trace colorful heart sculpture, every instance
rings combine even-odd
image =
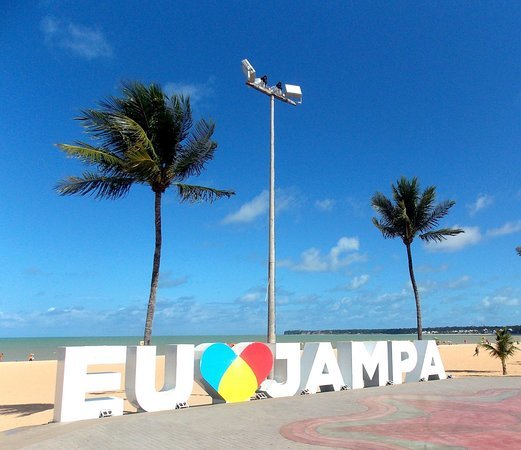
[[[241,349],[237,345],[238,353],[226,344],[218,343],[209,346],[202,355],[200,361],[200,370],[202,378],[228,403],[246,401],[252,396],[271,371],[273,366],[273,356],[269,347],[262,343],[252,343]]]

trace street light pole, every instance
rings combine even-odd
[[[271,94],[270,105],[271,118],[270,141],[270,180],[269,203],[269,250],[268,273],[268,316],[267,339],[268,343],[276,343],[275,304],[275,218],[275,160],[274,135],[275,131],[274,124],[274,112],[275,96]]]
[[[243,71],[247,78],[246,84],[250,87],[270,96],[270,178],[269,201],[269,250],[268,273],[268,312],[267,343],[276,343],[275,308],[275,214],[275,145],[274,106],[275,98],[289,104],[295,106],[302,102],[302,94],[300,86],[290,85],[286,84],[283,91],[280,81],[276,86],[269,87],[267,83],[267,75],[256,79],[256,71],[246,58],[242,63]]]

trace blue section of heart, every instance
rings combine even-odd
[[[202,377],[209,383],[211,387],[218,391],[220,382],[225,372],[237,357],[236,353],[227,345],[222,343],[216,343],[208,347],[203,354],[200,361],[200,369]]]

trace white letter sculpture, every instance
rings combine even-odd
[[[300,343],[277,343],[275,344],[268,344],[274,355],[274,369],[273,371],[274,379],[267,379],[261,385],[261,390],[265,391],[269,396],[274,398],[281,397],[286,397],[295,395],[299,389],[300,383]]]
[[[447,379],[446,375],[436,343],[432,340],[418,340],[414,342],[418,353],[418,363],[415,369],[406,375],[406,382],[415,382],[421,379],[429,380],[430,379]]]
[[[340,366],[343,377],[347,385],[354,389],[362,388],[368,386],[384,386],[388,380],[388,362],[387,341],[369,342],[348,342],[337,342],[337,350],[338,362]]]
[[[402,384],[402,377],[403,373],[408,373],[414,370],[418,361],[418,355],[415,344],[409,341],[388,341],[389,364],[390,378],[394,384]]]
[[[126,382],[125,382],[128,401],[137,408],[148,412],[175,409],[176,404],[187,402],[193,390],[194,366],[194,345],[190,344],[167,345],[165,352],[165,375],[163,388],[158,392],[155,387],[156,373],[156,346],[129,346],[127,352]]]
[[[312,394],[316,393],[320,386],[328,386],[333,385],[334,390],[338,391],[345,384],[337,361],[331,343],[327,342],[305,343],[301,361],[301,390],[307,389]]]
[[[299,390],[307,390],[311,393],[333,389],[339,391],[345,384],[355,389],[373,385],[383,386],[389,381],[400,384],[405,373],[405,382],[447,378],[435,341],[419,341],[337,342],[337,359],[330,342],[306,343],[301,356],[299,343],[266,344],[257,342],[240,343],[232,347],[223,343],[205,343],[195,347],[189,344],[167,346],[165,360],[165,381],[161,391],[156,391],[156,348],[147,346],[60,347],[58,351],[54,422],[63,422],[122,415],[124,401],[119,397],[86,398],[86,394],[121,390],[121,372],[86,373],[89,365],[126,364],[126,394],[129,401],[140,410],[153,411],[175,409],[177,404],[187,402],[192,391],[194,379],[212,398],[214,403],[248,401],[256,395],[259,387],[271,397],[294,396]],[[272,371],[274,379],[267,379]]]
[[[104,413],[113,416],[123,415],[123,398],[108,397],[85,399],[85,393],[101,392],[121,389],[121,372],[107,372],[87,373],[87,366],[95,364],[116,364],[125,363],[126,353],[126,346],[89,346],[85,347],[58,347],[58,358],[54,416],[54,422],[66,422],[103,417]]]

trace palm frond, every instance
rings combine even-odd
[[[379,229],[382,234],[384,238],[394,238],[400,236],[399,232],[396,228],[396,227],[388,225],[382,222],[375,218],[372,218],[372,221],[375,226]]]
[[[486,343],[482,343],[479,345],[489,352],[492,357],[498,358],[503,360],[508,358],[514,355],[516,351],[520,350],[514,344],[514,340],[508,331],[505,326],[504,328],[495,331],[496,338],[496,342],[494,344]]]
[[[417,225],[418,231],[422,232],[433,228],[438,226],[440,220],[447,215],[450,209],[456,203],[453,201],[443,201],[437,205],[430,211],[426,211],[422,218],[418,220]]]
[[[173,116],[173,122],[176,126],[176,138],[179,142],[183,142],[189,135],[190,130],[193,125],[191,106],[189,97],[186,97],[182,95],[172,95],[170,98],[170,106]]]
[[[430,186],[425,189],[422,194],[419,198],[415,208],[415,211],[413,220],[415,227],[420,231],[426,222],[430,216],[434,207],[435,197],[435,186]]]
[[[173,174],[178,180],[183,180],[190,176],[196,176],[200,174],[208,161],[212,160],[217,147],[217,143],[211,139],[214,132],[215,127],[214,123],[202,120],[197,123],[192,135],[187,138],[187,142],[179,150],[175,161],[172,166]]]
[[[376,211],[382,215],[383,220],[389,223],[393,223],[395,219],[395,208],[391,201],[387,197],[378,191],[372,198],[371,201],[372,206]]]
[[[143,129],[148,131],[150,127],[150,119],[158,107],[163,108],[166,96],[158,85],[154,84],[147,86],[139,82],[131,81],[123,82],[122,89],[123,97],[115,99],[115,102],[118,112],[132,118],[141,125]]]
[[[414,177],[410,180],[403,176],[397,181],[396,186],[392,185],[393,197],[397,203],[403,201],[405,206],[408,210],[408,214],[412,214],[416,206],[416,204],[419,198],[419,190],[418,181],[416,177]]]
[[[161,180],[161,166],[153,159],[150,156],[143,148],[138,148],[134,150],[130,150],[127,154],[125,172],[140,182],[152,185]],[[168,184],[166,181],[162,184]]]
[[[114,114],[112,117],[112,123],[114,131],[118,131],[125,136],[128,143],[128,149],[125,151],[136,152],[146,152],[151,159],[157,160],[157,155],[153,143],[141,125],[132,118],[121,114]]]
[[[212,188],[200,186],[175,183],[178,189],[178,193],[181,198],[181,201],[188,201],[192,203],[203,201],[213,202],[215,200],[219,198],[226,197],[230,197],[236,193],[234,191],[226,190],[220,190]]]
[[[395,205],[384,195],[378,192],[372,197],[372,206],[380,215],[380,220],[374,218],[372,219],[373,223],[382,233],[385,238],[403,237],[406,229],[404,225],[404,208],[400,204]]]
[[[112,177],[103,176],[99,174],[90,172],[84,172],[81,177],[69,177],[59,182],[55,188],[58,193],[63,196],[68,195],[92,195],[96,198],[103,198],[114,199],[122,197],[128,193],[133,181],[131,178],[121,177],[116,176]]]
[[[481,343],[480,346],[484,349],[489,352],[492,357],[496,358],[500,358],[500,354],[499,354],[498,350],[493,344]]]
[[[440,242],[444,240],[450,236],[454,236],[459,234],[464,233],[464,230],[457,228],[445,228],[431,231],[419,235],[420,239],[426,242],[430,242],[431,241],[436,242]]]
[[[56,146],[69,155],[78,159],[84,163],[91,165],[100,165],[105,167],[118,166],[122,166],[123,162],[121,158],[100,147],[96,147],[83,142],[77,142],[76,145],[60,144],[56,144]]]
[[[106,149],[113,154],[122,157],[130,141],[123,131],[115,125],[114,118],[120,113],[115,113],[111,111],[101,110],[94,110],[88,109],[82,111],[82,115],[77,118],[81,123],[86,133],[90,135],[101,147]]]

